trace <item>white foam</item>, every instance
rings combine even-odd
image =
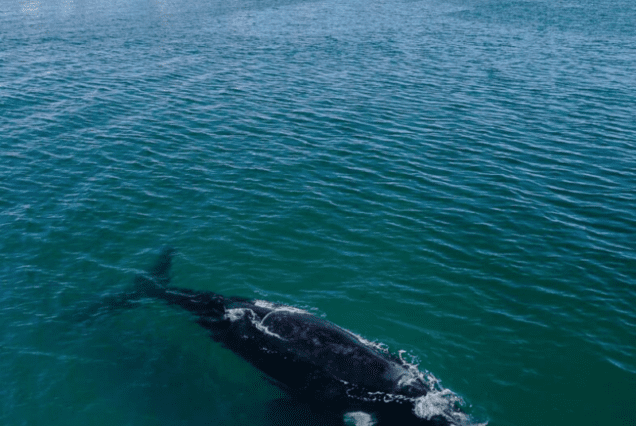
[[[381,343],[370,341],[359,335],[348,330],[344,329],[343,329],[352,335],[361,343],[367,346],[375,349],[383,353],[389,353],[388,346],[382,343]]]
[[[276,333],[271,331],[267,326],[263,325],[264,317],[262,321],[256,321],[255,316],[255,314],[251,319],[253,324],[257,329],[265,334],[275,337],[282,340],[287,340],[283,338],[283,337]]]
[[[257,314],[251,309],[247,308],[232,308],[226,310],[223,318],[232,322],[238,321],[242,319],[247,315],[249,316],[249,319],[252,324],[256,328],[263,333],[277,338],[282,340],[286,340],[283,337],[273,332],[266,326],[263,323],[267,315],[259,322]]]
[[[470,425],[469,417],[465,414],[455,409],[456,405],[463,405],[463,400],[449,389],[443,389],[440,391],[431,391],[426,395],[415,399],[414,404],[414,414],[423,419],[430,420],[436,416],[440,416],[448,420],[451,424],[464,425]]]
[[[253,304],[258,307],[260,307],[274,310],[275,309],[280,305],[264,300],[253,300]]]
[[[277,304],[263,300],[254,300],[253,303],[255,306],[270,309],[274,312],[285,312],[305,314],[310,314],[306,311],[292,306],[287,305],[283,305]]]
[[[375,419],[369,414],[365,412],[357,411],[359,412],[351,412],[345,413],[344,418],[346,425],[359,426],[375,426],[377,423]]]

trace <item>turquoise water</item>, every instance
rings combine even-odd
[[[464,399],[473,419],[495,425],[636,425],[636,58],[636,2],[623,0],[514,1],[282,0],[224,1],[208,0],[14,0],[0,3],[0,423],[4,425],[266,425],[278,391],[247,364],[212,342],[188,315],[156,302],[80,324],[69,314],[107,294],[129,289],[134,275],[151,264],[160,245],[177,247],[173,285],[267,299],[302,307],[396,351],[403,350]]]

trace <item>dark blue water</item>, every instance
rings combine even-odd
[[[76,324],[68,314],[108,294],[129,289],[134,275],[150,265],[161,244],[177,247],[173,285],[271,300],[305,308],[394,351],[402,350],[461,397],[474,420],[492,425],[636,425],[636,3],[621,0],[521,1],[379,1],[21,0],[0,3],[0,383],[0,423],[8,425],[266,425],[272,400],[281,395],[256,370],[210,340],[189,316],[158,303]]]

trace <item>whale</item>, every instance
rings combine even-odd
[[[292,401],[309,406],[313,412],[330,413],[336,424],[375,425],[465,425],[470,424],[461,406],[461,398],[441,386],[431,373],[422,373],[417,366],[404,360],[401,354],[393,354],[385,348],[306,310],[292,306],[263,300],[221,295],[210,291],[197,291],[171,285],[171,267],[175,252],[174,248],[163,248],[152,268],[134,278],[134,291],[109,298],[108,304],[113,308],[134,306],[139,299],[148,298],[160,300],[171,306],[188,311],[195,322],[208,331],[211,338],[257,368]]]

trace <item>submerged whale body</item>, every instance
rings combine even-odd
[[[295,307],[239,297],[227,297],[211,292],[194,291],[170,286],[170,269],[173,249],[165,249],[148,273],[135,277],[135,291],[112,302],[118,305],[126,305],[132,300],[144,297],[152,297],[187,310],[195,316],[196,322],[210,332],[211,337],[262,371],[277,385],[295,400],[301,401],[319,411],[332,413],[339,417],[341,425],[347,419],[354,419],[355,424],[436,425],[467,424],[466,417],[457,406],[457,397],[417,370],[416,366],[410,364],[343,328]],[[356,421],[361,415],[364,420]]]

